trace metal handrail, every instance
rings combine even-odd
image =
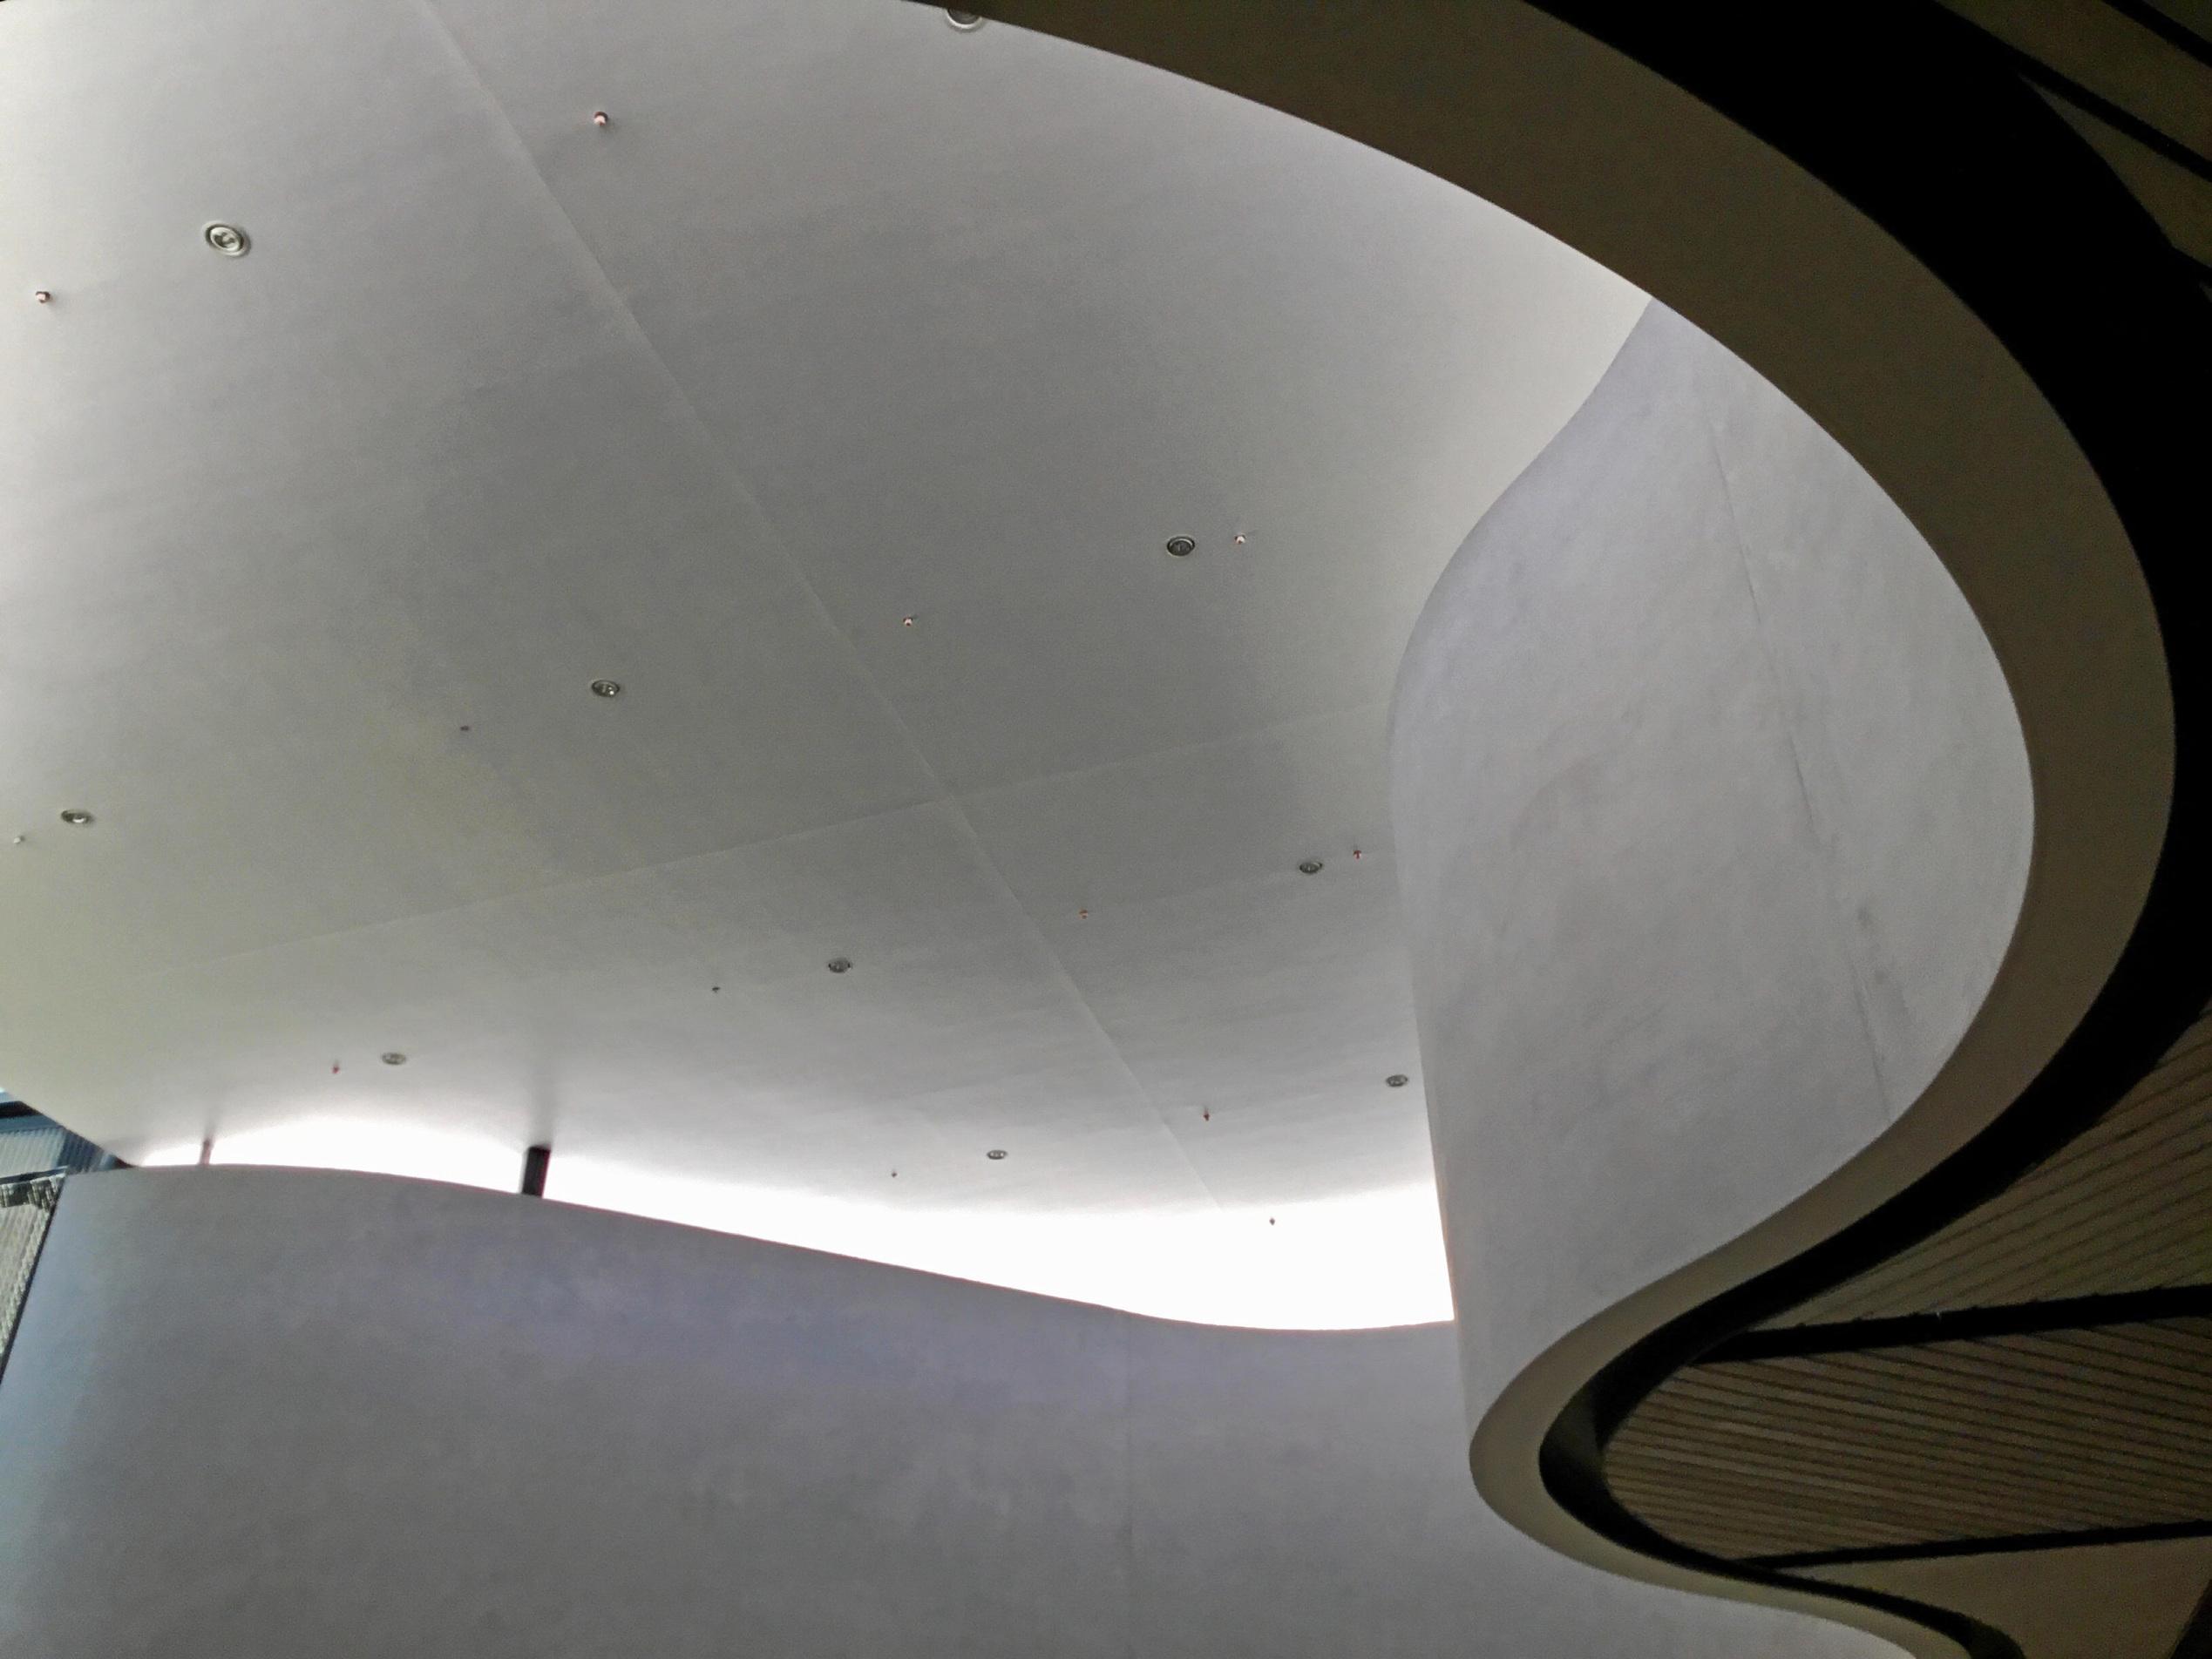
[[[58,1168],[45,1171],[0,1179],[0,1377],[4,1377],[7,1359],[26,1297],[69,1169]]]

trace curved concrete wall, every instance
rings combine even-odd
[[[220,1168],[82,1177],[65,1194],[0,1400],[0,1650],[28,1659],[112,1659],[119,1654],[567,1659],[616,1654],[831,1656],[1337,1656],[1796,1655],[1849,1659],[1887,1650],[1865,1635],[1612,1581],[1523,1538],[1484,1511],[1467,1480],[1451,1331],[1296,1334],[1184,1326],[599,1212],[383,1177]]]
[[[1975,1015],[2005,954],[2026,881],[2033,809],[2025,749],[2004,680],[1978,625],[1932,552],[1863,470],[1788,400],[1701,332],[1654,305],[1584,409],[1476,529],[1427,606],[1402,669],[1393,727],[1394,809],[1471,1413],[1479,1419],[1520,1369],[1569,1330],[1759,1224],[1863,1150],[1923,1094]]]

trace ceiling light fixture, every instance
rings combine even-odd
[[[1386,1086],[1394,1088],[1402,1088],[1408,1085],[1409,1079],[1405,1073],[1394,1073],[1386,1078]]]
[[[612,699],[619,696],[623,689],[621,682],[609,679],[601,678],[592,681],[589,687],[593,694],[602,699]]]
[[[1008,1157],[1007,1150],[1001,1148],[993,1148],[987,1151],[986,1157],[991,1161],[1002,1161]]]
[[[1321,860],[1307,859],[1300,863],[1297,867],[1300,874],[1310,876],[1320,873],[1325,867]]]
[[[71,826],[80,827],[91,825],[94,821],[93,815],[87,810],[73,808],[62,809],[58,815],[61,822]]]
[[[828,971],[834,974],[844,974],[851,970],[852,964],[848,958],[841,957],[831,959],[826,965]]]
[[[1171,557],[1178,559],[1189,558],[1195,551],[1197,545],[1193,538],[1186,535],[1178,535],[1170,538],[1164,545],[1165,551]]]
[[[400,1066],[407,1063],[408,1055],[397,1051],[387,1051],[381,1054],[380,1058],[383,1063],[389,1066]]]
[[[215,221],[206,226],[203,231],[204,240],[211,249],[227,257],[236,258],[244,256],[250,249],[251,244],[247,234],[238,226]]]
[[[980,29],[986,20],[974,11],[947,7],[945,15],[950,26],[957,31],[970,32]]]

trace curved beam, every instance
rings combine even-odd
[[[1733,9],[1664,13],[1590,4],[1429,0],[1327,9],[1277,0],[997,0],[990,14],[1137,58],[1304,116],[1440,173],[1564,238],[1709,330],[1812,414],[1888,491],[1944,559],[1988,634],[2019,708],[2035,782],[2036,847],[2019,931],[1982,1011],[1913,1111],[1834,1176],[1762,1225],[1559,1339],[1484,1418],[1475,1462],[1485,1494],[1524,1527],[1585,1558],[1682,1582],[1571,1517],[1546,1487],[1534,1450],[1584,1380],[1727,1289],[1747,1296],[1727,1317],[1785,1292],[1768,1273],[1835,1276],[1972,1202],[2121,1094],[2202,1006],[2207,973],[2188,946],[2207,911],[2203,877],[2179,857],[2202,823],[2205,676],[2197,652],[2161,647],[2188,637],[2202,607],[2187,481],[2206,440],[2199,387],[2212,351],[2202,312],[2154,225],[2033,95],[1970,51],[1960,27],[1931,7],[1864,8],[1808,58],[1802,36]]]
[[[1408,647],[1392,724],[1393,809],[1469,1407],[1478,1412],[1477,1477],[1509,1474],[1526,1448],[1496,1439],[1489,1420],[1532,1363],[1570,1332],[1757,1226],[1879,1138],[1917,1102],[1984,1000],[2020,910],[2032,824],[2026,758],[2003,680],[1971,615],[1922,538],[1834,441],[1707,336],[1655,305],[1578,414],[1476,528],[1433,593]],[[1549,1436],[1539,1470],[1553,1499],[1642,1553],[1745,1577],[1738,1564],[1677,1547],[1608,1503],[1593,1425],[1589,1460]],[[2010,1651],[1991,1631],[1912,1609],[1977,1654]]]
[[[219,1168],[78,1178],[64,1193],[0,1405],[11,1477],[0,1486],[0,1634],[9,1651],[71,1659],[134,1652],[420,1656],[424,1659],[864,1653],[879,1659],[1213,1659],[1221,1655],[1422,1659],[1472,1649],[1544,1656],[1616,1650],[1632,1635],[1637,1659],[1710,1659],[1711,1605],[1599,1581],[1486,1513],[1460,1472],[1457,1359],[1448,1327],[1322,1335],[1186,1325],[602,1212],[383,1176]],[[1875,1659],[1873,1641],[1822,1630],[1829,1659]],[[1749,1609],[1725,1609],[1753,1639],[1774,1630]]]

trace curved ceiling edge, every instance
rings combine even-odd
[[[2087,150],[2028,92],[1964,50],[1962,25],[1937,10],[1884,18],[1899,34],[1861,40],[1811,98],[1729,72],[1654,26],[1612,27],[1599,7],[1551,6],[1700,93],[1800,159],[1891,228],[1990,323],[2052,400],[2093,466],[2133,538],[2166,641],[2187,640],[2204,599],[2188,551],[2193,510],[2181,487],[2204,423],[2166,418],[2170,393],[2212,365],[2212,336],[2200,297],[2181,279],[2162,234]],[[1538,1480],[1562,1510],[1619,1549],[1756,1583],[1779,1577],[1720,1563],[1664,1538],[1626,1510],[1604,1482],[1598,1457],[1613,1431],[1668,1377],[1715,1344],[1866,1271],[1985,1202],[2085,1129],[2154,1066],[2201,1011],[2212,975],[2195,943],[2209,904],[2204,874],[2188,855],[2205,820],[2206,676],[2186,649],[2167,654],[2175,710],[2175,778],[2165,842],[2136,925],[2101,992],[2048,1062],[1993,1122],[1907,1182],[1895,1179],[1928,1147],[1924,1107],[1826,1186],[1686,1273],[1632,1299],[1636,1307],[1676,1310],[1591,1372],[1588,1362],[1622,1335],[1625,1304],[1564,1339],[1522,1375],[1483,1424],[1473,1457],[1480,1477],[1486,1449],[1506,1454],[1518,1430],[1539,1427]],[[1877,73],[1910,84],[1889,113],[1905,112],[1883,145],[1851,133],[1840,87],[1856,103]],[[2032,261],[1991,231],[2036,223],[2043,253]],[[1880,1200],[1840,1224],[1825,1199],[1844,1190]],[[1587,1378],[1563,1404],[1556,1389],[1568,1369]],[[1950,1631],[1987,1651],[1994,1633]],[[1915,157],[1948,160],[1913,178]],[[1957,154],[1961,133],[1975,135],[1972,153]],[[1691,1288],[1719,1293],[1686,1307]]]
[[[1704,1562],[1666,1557],[1580,1506],[1557,1462],[1580,1385],[1625,1354],[1647,1363],[1838,1276],[1968,1207],[2119,1097],[2203,1005],[2207,977],[2187,945],[2206,908],[2203,877],[2173,857],[2203,821],[2204,671],[2165,639],[2183,638],[2198,595],[2181,461],[2202,442],[2202,423],[2166,418],[2211,355],[2200,298],[2183,283],[2157,231],[2086,147],[2022,86],[1965,49],[1963,28],[1930,7],[1871,9],[1808,61],[1795,37],[1754,51],[1742,13],[1644,15],[1598,4],[1408,3],[1320,15],[1276,0],[1227,0],[1201,10],[1146,0],[1000,0],[992,15],[1129,55],[1286,109],[1449,177],[1599,258],[1717,336],[1815,416],[1883,484],[1943,557],[1988,632],[2019,704],[2037,782],[2038,847],[2022,927],[1982,1014],[1919,1106],[1843,1171],[1736,1243],[1573,1331],[1528,1370],[1483,1421],[1472,1455],[1485,1496],[1523,1528],[1576,1554],[1661,1581],[1713,1587]],[[1896,1608],[1860,1607],[1854,1621],[1901,1637]],[[1813,1606],[1804,1592],[1750,1583],[1752,1597]],[[1558,1423],[1550,1483],[1532,1448]],[[1732,1284],[1725,1317],[1695,1304]]]
[[[5,248],[0,355],[40,389],[39,417],[0,461],[0,568],[16,642],[0,879],[0,1080],[129,1161],[354,1167],[512,1189],[543,1146],[546,1194],[1194,1320],[1362,1328],[1451,1317],[1421,1089],[1402,955],[1378,737],[1405,635],[1450,550],[1585,396],[1646,300],[1558,241],[1433,176],[1282,113],[1108,53],[871,0],[604,7],[482,0],[289,10],[259,0],[193,0],[187,40],[145,8],[108,30],[78,8],[0,9],[0,99],[42,137],[23,184],[58,234]],[[390,116],[366,149],[347,98],[367,62]],[[250,229],[249,258],[214,260],[200,232],[215,210]],[[474,250],[444,281],[413,280],[422,247]],[[242,96],[194,98],[179,51]]]

